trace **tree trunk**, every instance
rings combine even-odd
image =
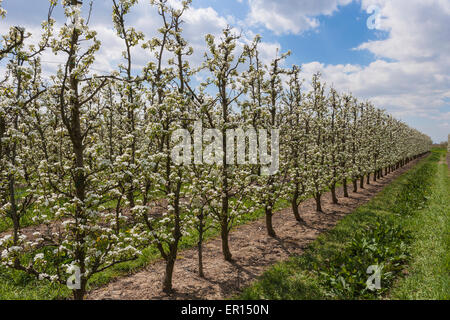
[[[355,179],[357,178],[353,179],[353,192],[356,193],[357,191],[357,179]]]
[[[360,188],[363,189],[364,189],[364,175],[362,175],[360,179]]]
[[[272,208],[270,208],[266,207],[265,210],[266,220],[266,224],[267,234],[271,237],[276,237],[276,234],[273,228],[272,219],[273,214],[272,212]]]
[[[321,195],[320,193],[316,193],[315,197],[316,203],[316,211],[319,212],[324,212],[322,211],[321,202]]]
[[[370,172],[367,173],[367,177],[366,184],[368,184],[369,186],[370,182]]]
[[[9,178],[9,184],[10,200],[11,208],[9,214],[10,214],[13,221],[13,240],[14,246],[16,246],[19,240],[20,218],[17,211],[16,199],[15,188],[15,182],[14,175],[10,173]]]
[[[80,285],[80,289],[75,289],[73,290],[73,294],[74,300],[78,300],[79,301],[84,300],[84,297],[86,293],[86,281],[83,276],[80,280],[81,280]]]
[[[222,250],[223,255],[225,260],[228,261],[232,261],[232,255],[229,248],[228,233],[229,235],[228,227],[228,223],[224,223],[224,221],[222,221],[221,230]]]
[[[330,188],[331,190],[332,200],[333,204],[338,204],[338,200],[336,194],[336,184],[337,183],[333,182]]]
[[[204,226],[203,221],[203,212],[202,210],[199,221],[200,225],[199,226],[198,248],[198,268],[199,276],[203,278],[204,278],[203,265],[203,245],[202,247],[203,241]]]
[[[204,278],[203,263],[202,245],[203,239],[202,240],[203,235],[200,236],[198,243],[198,268],[199,276],[202,278]]]
[[[298,199],[297,197],[293,197],[291,201],[291,205],[294,216],[296,220],[297,221],[303,224],[305,224],[305,222],[301,217],[299,213],[298,206]]]
[[[344,193],[344,197],[348,197],[347,198],[349,197],[347,184],[347,180],[345,177],[343,180],[343,187]]]
[[[173,291],[172,284],[173,273],[175,262],[176,259],[173,257],[169,257],[167,261],[166,262],[166,269],[163,284],[163,292],[167,293],[165,294],[169,294]]]

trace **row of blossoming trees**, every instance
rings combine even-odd
[[[112,74],[98,76],[91,71],[100,43],[86,21],[76,19],[80,9],[75,0],[63,0],[65,15],[77,23],[56,28],[51,14],[57,2],[51,1],[48,19],[44,22],[42,40],[36,45],[28,45],[30,35],[23,28],[15,27],[4,37],[0,48],[0,58],[7,69],[0,80],[0,218],[12,227],[0,238],[1,262],[4,268],[12,268],[34,275],[40,279],[65,285],[69,276],[68,269],[79,268],[79,284],[73,291],[75,299],[82,299],[86,293],[88,281],[93,275],[124,261],[136,259],[144,248],[155,245],[166,262],[163,291],[172,291],[172,276],[180,241],[187,234],[198,236],[199,258],[199,275],[203,276],[202,243],[206,230],[212,227],[220,230],[223,255],[226,260],[232,259],[228,236],[233,225],[252,210],[261,209],[265,212],[268,236],[276,236],[271,220],[276,203],[282,199],[290,201],[296,219],[303,223],[298,206],[307,197],[315,197],[318,212],[322,212],[321,197],[326,190],[331,190],[333,202],[338,203],[336,185],[343,184],[344,197],[348,196],[348,182],[355,192],[429,150],[431,139],[366,102],[361,102],[349,94],[341,94],[321,82],[319,73],[313,76],[310,91],[304,91],[299,67],[283,68],[287,54],[277,56],[269,65],[263,64],[259,51],[260,37],[246,43],[228,27],[218,39],[209,34],[206,38],[207,51],[202,67],[193,70],[188,63],[192,50],[182,35],[182,17],[190,3],[186,1],[176,8],[169,7],[165,1],[150,1],[158,10],[161,21],[159,36],[149,40],[128,24],[127,17],[137,0],[112,0],[112,18],[117,35],[123,42],[123,61]],[[171,156],[177,141],[171,138],[175,130],[184,129],[195,135],[199,121],[204,130],[215,128],[224,133],[227,129],[248,128],[280,129],[279,168],[275,174],[265,175],[262,162],[234,165],[226,160],[227,154],[214,152],[215,162],[202,161],[202,151],[210,151],[208,143],[220,137],[205,134],[202,141],[192,141],[197,148],[189,165],[176,165]],[[42,77],[40,53],[50,49],[65,60],[50,77]],[[149,62],[141,72],[135,70],[133,53],[138,46],[147,49]],[[29,232],[30,216],[39,227],[35,233]],[[220,142],[223,147],[233,143],[223,135]],[[203,82],[191,80],[197,75],[206,75]],[[268,149],[275,149],[273,139]]]

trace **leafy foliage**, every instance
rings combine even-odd
[[[401,229],[401,227],[392,225],[392,222],[388,222],[378,218],[377,222],[362,230],[358,231],[348,247],[342,251],[338,251],[335,257],[332,257],[323,267],[315,266],[320,273],[323,282],[329,289],[329,294],[335,298],[348,299],[371,298],[377,295],[381,295],[389,289],[393,281],[398,274],[404,267],[408,258],[408,246],[411,240],[411,234]],[[369,276],[367,272],[367,267],[375,265],[381,268],[380,274],[381,280],[381,289],[372,291],[367,286],[367,280]]]

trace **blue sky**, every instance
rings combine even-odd
[[[318,27],[312,30],[308,30],[301,34],[289,34],[279,35],[263,27],[258,27],[254,30],[263,36],[264,41],[274,41],[279,42],[284,50],[292,50],[292,63],[306,63],[316,61],[321,61],[328,64],[344,64],[348,63],[366,65],[374,60],[374,56],[370,52],[352,50],[362,43],[369,40],[377,40],[387,36],[387,33],[379,30],[369,30],[366,25],[367,18],[371,15],[362,10],[360,2],[353,2],[348,5],[340,7],[337,13],[329,16],[321,15],[317,17],[320,23]],[[233,15],[238,19],[245,20],[246,12],[249,10],[247,2],[231,1],[221,1],[201,0],[195,2],[196,6],[204,6],[209,5],[217,11],[222,12],[226,15]]]
[[[384,109],[430,136],[436,142],[445,141],[450,130],[450,0],[444,0],[265,0],[193,0],[192,8],[186,15],[185,36],[192,44],[196,53],[196,59],[200,62],[204,49],[204,34],[209,33],[219,35],[222,28],[229,24],[242,31],[244,38],[251,39],[256,33],[263,36],[263,56],[268,60],[274,56],[278,46],[283,52],[291,49],[292,55],[285,64],[302,64],[304,78],[309,79],[314,72],[320,71],[327,83],[344,92],[350,92],[362,99],[370,99],[377,106]],[[110,0],[94,0],[91,28],[97,30],[103,45],[96,66],[97,70],[106,72],[114,67],[120,59],[121,41],[115,38],[110,21]],[[4,34],[11,25],[25,25],[32,33],[39,33],[39,24],[46,16],[49,0],[3,0],[3,6],[8,12],[7,18],[0,21],[0,34]],[[130,17],[130,24],[145,33],[148,39],[154,35],[159,22],[155,11],[151,9],[148,0],[141,0]],[[379,8],[381,18],[376,29],[368,29],[367,20],[371,15],[366,11],[371,5]],[[48,68],[54,68],[58,61],[53,57],[44,55],[43,60],[49,61]],[[143,52],[136,52],[138,63],[145,64],[147,57]],[[56,20],[62,24],[65,20],[60,9],[55,14]]]

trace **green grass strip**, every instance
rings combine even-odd
[[[411,247],[411,261],[407,270],[408,275],[402,278],[396,283],[389,296],[392,299],[434,299],[432,300],[450,299],[450,183],[448,167],[442,160],[445,162],[445,152],[441,152],[441,162],[438,166],[438,173],[434,178],[429,204],[426,208],[417,212],[412,219],[406,221],[405,228],[414,231],[414,241]]]

